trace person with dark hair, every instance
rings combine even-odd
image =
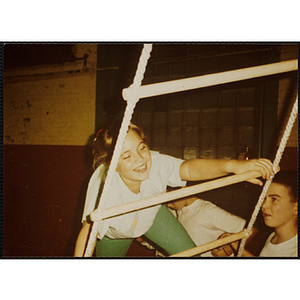
[[[297,188],[298,184],[297,179],[297,171],[279,171],[274,177],[262,206],[262,211],[265,224],[270,227],[274,228],[274,231],[268,237],[262,250],[259,255],[261,257],[298,257],[298,207]],[[242,256],[254,256],[248,251],[244,249]],[[238,243],[236,242],[230,244],[236,251],[238,247]]]
[[[197,246],[202,245],[217,240],[219,236],[225,233],[236,233],[242,231],[246,225],[246,220],[232,214],[210,202],[202,199],[196,196],[191,196],[168,202],[167,207],[174,211],[175,216],[183,226]],[[229,245],[225,245],[219,249],[212,251],[214,252],[208,251],[201,254],[202,257],[223,256],[230,256],[233,252]],[[253,228],[251,235],[247,240],[248,243],[258,230]],[[218,251],[218,255],[216,255],[216,251]]]
[[[187,180],[194,181],[211,179],[233,173],[237,174],[252,170],[259,171],[264,179],[269,178],[273,171],[271,162],[266,159],[256,159],[247,161],[212,159],[195,159],[186,161],[156,152],[149,149],[142,129],[135,124],[131,123],[125,139],[115,173],[113,177],[108,198],[104,205],[104,209],[122,204],[165,193],[167,186],[184,186]],[[182,226],[164,204],[148,208],[104,220],[97,236],[96,249],[96,256],[107,257],[125,256],[134,238],[144,235],[164,250],[170,255],[195,247],[194,243]],[[95,210],[110,162],[121,123],[119,122],[109,124],[99,131],[94,140],[94,166],[95,170],[89,182],[82,221],[83,225],[76,242],[74,256],[83,256],[91,227],[91,223],[88,217]],[[252,179],[252,183],[262,184],[259,179]]]

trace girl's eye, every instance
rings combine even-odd
[[[274,202],[278,200],[277,198],[273,197],[272,200]]]
[[[130,158],[130,155],[125,155],[124,157],[123,155],[123,160],[126,160]]]
[[[140,150],[144,150],[146,147],[146,145],[142,144],[140,148]]]

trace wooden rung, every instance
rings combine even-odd
[[[145,208],[157,205],[163,203],[182,198],[195,194],[200,193],[222,187],[256,178],[262,175],[257,171],[249,171],[241,174],[229,176],[207,182],[188,187],[170,192],[147,198],[112,207],[110,208],[104,209],[101,215],[101,219],[97,214],[97,211],[92,212],[90,215],[91,221],[99,221],[123,214]]]
[[[245,68],[234,70],[211,74],[163,82],[139,86],[139,97],[140,99],[171,93],[184,91],[206,87],[254,78],[293,71],[298,70],[298,60],[292,60],[269,64]],[[131,87],[123,89],[123,96],[125,100],[129,100],[133,92]]]
[[[182,252],[169,256],[172,257],[189,257],[194,256],[198,254],[204,253],[211,250],[222,246],[241,239],[247,236],[246,230],[244,230],[240,232],[217,240],[203,245],[198,246]]]

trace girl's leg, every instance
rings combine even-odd
[[[111,239],[105,236],[100,240],[97,240],[96,245],[96,256],[99,257],[125,257],[130,246],[133,240],[134,239]]]
[[[189,236],[186,231],[177,219],[173,215],[164,204],[163,204],[157,214],[153,224],[151,227],[144,235],[148,238],[166,251],[170,255],[178,253],[182,251],[187,250],[196,246]]]

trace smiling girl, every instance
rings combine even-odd
[[[103,208],[106,208],[158,195],[166,192],[167,186],[184,186],[187,180],[192,181],[211,179],[233,173],[237,174],[252,170],[258,170],[264,179],[270,178],[272,171],[272,163],[266,159],[258,159],[245,161],[239,160],[195,159],[187,161],[149,150],[144,133],[140,127],[131,123],[124,142],[120,158],[111,184],[109,196]],[[164,204],[155,206],[108,219],[104,221],[104,225],[98,233],[98,239],[96,243],[96,256],[109,256],[113,257],[120,256],[125,256],[134,238],[144,235],[164,250],[170,255],[195,247],[194,243],[181,225]],[[83,256],[91,226],[89,215],[97,208],[99,199],[107,170],[109,166],[121,122],[111,122],[97,133],[94,143],[93,153],[94,157],[94,172],[90,180],[87,192],[82,221],[83,225],[76,242],[75,256]],[[255,179],[250,182],[262,185],[260,180]]]

